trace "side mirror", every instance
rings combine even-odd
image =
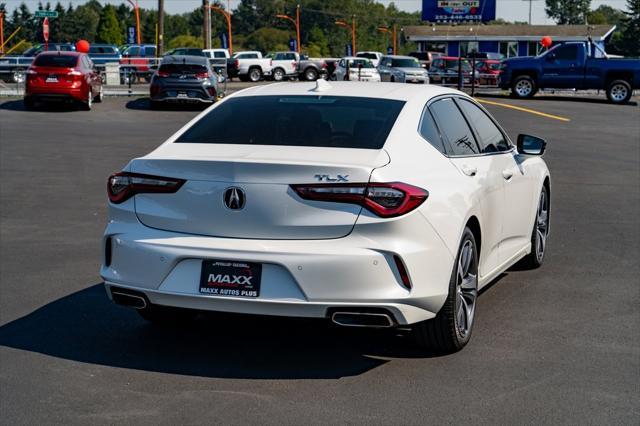
[[[546,55],[546,60],[549,61],[555,61],[556,59],[556,54],[553,52],[550,53]]]
[[[517,150],[520,154],[527,155],[543,155],[546,147],[546,141],[543,139],[535,136],[523,134],[519,134],[517,140]]]

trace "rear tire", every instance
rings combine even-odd
[[[276,68],[272,73],[272,78],[273,80],[278,82],[283,80],[285,76],[284,70],[280,68]]]
[[[550,202],[547,187],[543,185],[541,192],[531,237],[531,252],[521,260],[521,265],[526,269],[535,269],[540,267],[544,260],[544,256],[546,251],[547,239],[549,231],[549,222]]]
[[[416,342],[421,348],[433,350],[438,353],[452,353],[458,351],[464,347],[470,339],[474,322],[478,289],[478,255],[474,235],[467,226],[463,233],[450,280],[448,295],[444,304],[434,319],[418,323],[412,326],[412,332]]]
[[[309,68],[304,71],[305,80],[310,81],[316,81],[318,78],[318,73],[315,69],[311,68]]]
[[[537,87],[535,81],[531,77],[526,75],[522,75],[515,78],[514,82],[513,82],[511,91],[513,96],[519,98],[523,99],[527,99],[533,97],[537,91]]]
[[[627,103],[630,99],[632,95],[632,91],[631,86],[627,81],[623,80],[614,80],[608,85],[606,93],[607,97],[610,102],[616,104],[623,104]]]
[[[170,326],[183,324],[192,320],[196,317],[197,313],[196,311],[180,308],[157,305],[151,304],[144,308],[136,310],[141,317],[155,325],[162,326]]]
[[[87,100],[81,103],[82,109],[86,111],[90,111],[92,109],[93,101],[93,95],[91,89],[89,89],[86,99]]]
[[[250,81],[255,83],[261,80],[263,75],[261,69],[257,68],[253,68],[249,70],[249,72],[248,76]]]
[[[94,102],[100,103],[103,102],[104,98],[103,86],[101,84],[100,89],[98,95],[97,94],[94,98]]]

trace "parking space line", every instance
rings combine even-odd
[[[565,122],[572,121],[568,118],[554,115],[530,109],[509,104],[481,99],[476,98],[477,102],[493,105],[499,106],[533,114]]]

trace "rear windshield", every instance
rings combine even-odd
[[[373,53],[359,53],[355,56],[363,58],[374,59],[372,60],[378,59],[377,55]]]
[[[180,48],[176,49],[172,52],[172,55],[182,55],[201,56],[205,56],[205,54],[202,49],[192,48],[194,49],[192,49]]]
[[[407,68],[421,68],[420,64],[417,59],[413,58],[409,59],[410,58],[402,59],[394,59],[396,58],[392,59],[392,67]]]
[[[370,60],[366,59],[351,59],[348,61],[350,67],[354,67],[357,68],[361,66],[363,68],[375,68],[373,64]]]
[[[160,72],[164,72],[170,74],[187,74],[206,73],[207,71],[206,66],[198,64],[193,64],[185,63],[187,64],[174,63],[169,64],[162,64],[159,69]]]
[[[444,62],[446,62],[446,68],[451,69],[456,69],[457,71],[459,61],[454,59],[448,59]],[[461,63],[461,69],[464,71],[470,71],[471,67],[469,62],[465,60],[464,59]]]
[[[330,147],[370,149],[381,149],[405,102],[396,100],[353,97],[315,96],[247,96],[228,99],[212,110],[177,139],[177,143],[240,144]]]
[[[36,66],[49,67],[68,68],[72,68],[76,66],[78,60],[78,56],[62,55],[40,55],[36,57],[34,64]]]

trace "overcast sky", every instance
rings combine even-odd
[[[502,18],[508,21],[524,21],[528,20],[528,14],[529,0],[497,0],[497,17]],[[202,4],[201,0],[165,0],[165,8],[168,13],[180,13],[190,11]],[[544,0],[532,0],[532,24],[552,24],[555,23],[547,18],[544,11]],[[421,10],[422,0],[395,0],[393,1],[400,9],[412,12]],[[592,8],[595,8],[602,4],[606,4],[620,9],[624,9],[626,5],[626,0],[609,0],[605,1],[597,0],[592,0]],[[157,0],[139,0],[140,7],[152,9],[157,7]],[[23,1],[21,0],[0,0],[6,2],[9,13]],[[24,0],[32,12],[37,6],[38,0]],[[127,3],[127,0],[99,0],[103,3],[110,3],[114,4]],[[231,10],[235,9],[240,0],[231,0]],[[75,5],[84,3],[86,0],[76,0],[71,2]],[[378,0],[380,3],[387,4],[391,3],[391,0]],[[66,6],[70,0],[60,0]],[[54,5],[56,0],[50,1]],[[42,2],[46,4],[46,0]]]

